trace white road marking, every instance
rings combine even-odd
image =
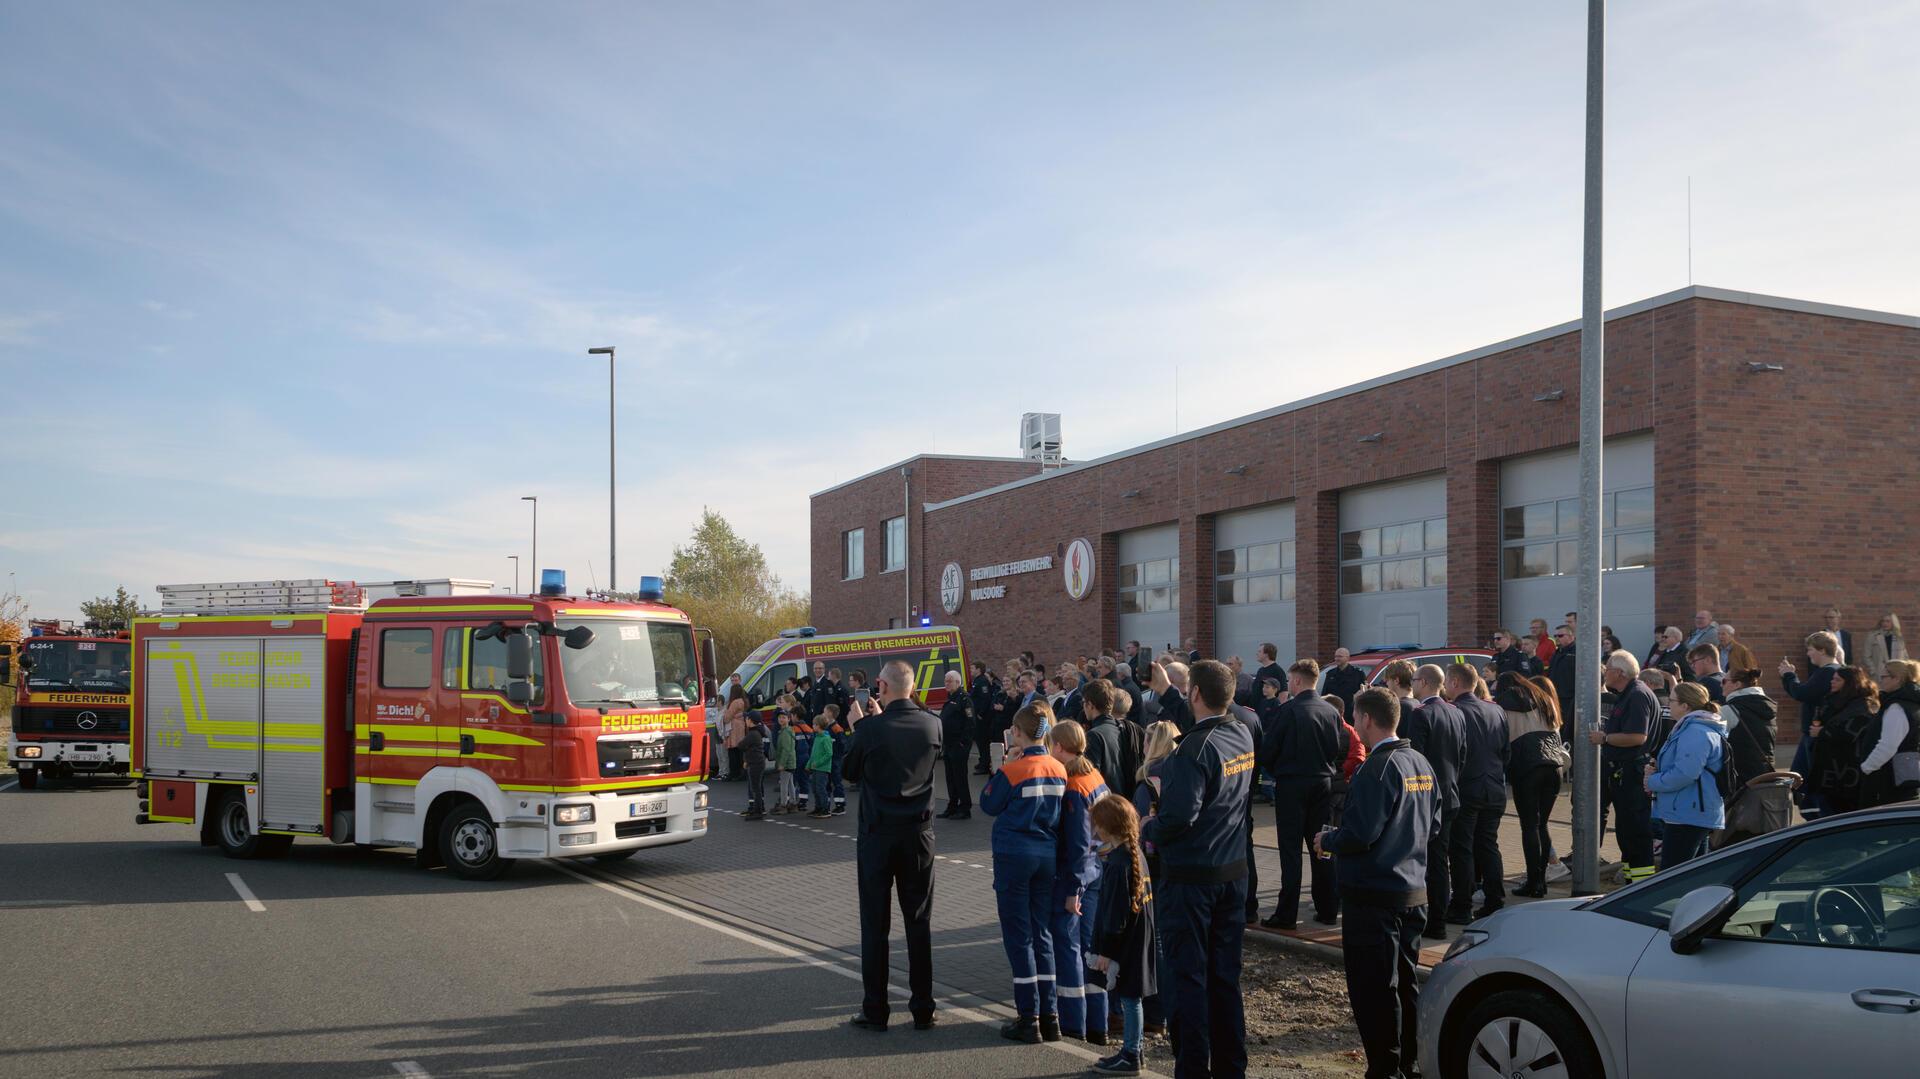
[[[398,1061],[393,1063],[393,1067],[400,1075],[422,1079],[430,1079],[430,1073],[423,1067],[415,1061]]]
[[[17,780],[13,781],[9,781],[3,784],[0,784],[0,791],[4,791],[11,789],[17,785]]]
[[[623,887],[579,871],[557,861],[547,861],[551,868],[622,898],[771,952],[784,958],[795,960],[855,982],[863,981],[862,973],[857,969],[809,955],[778,942],[753,935],[721,922],[641,894],[632,889],[645,886],[633,881],[627,882],[634,887]],[[997,1028],[1002,1019],[978,1010],[957,1005],[947,998],[936,998],[939,1015],[967,1022]],[[1088,1062],[1100,1060],[1103,1055],[1064,1040],[1059,1042],[1042,1042],[1045,1046]],[[1143,1069],[1139,1074],[1157,1079],[1168,1079],[1163,1075]]]
[[[264,912],[266,908],[262,902],[257,898],[237,873],[226,873],[225,877],[251,912]]]

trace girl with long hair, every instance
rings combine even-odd
[[[1096,1071],[1114,1074],[1136,1074],[1140,1071],[1143,1028],[1143,999],[1157,995],[1157,962],[1150,877],[1140,837],[1140,818],[1129,801],[1111,793],[1095,802],[1089,813],[1094,834],[1105,848],[1091,948],[1087,955],[1088,965],[1117,1003],[1122,1017],[1122,1043],[1117,1053],[1094,1064]]]
[[[1832,673],[1829,692],[1818,719],[1810,728],[1813,744],[1810,754],[1809,788],[1824,797],[1827,812],[1844,812],[1861,807],[1862,765],[1868,750],[1864,748],[1880,710],[1878,687],[1861,667],[1845,665]]]

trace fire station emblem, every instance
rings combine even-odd
[[[942,570],[940,581],[940,597],[943,610],[949,615],[956,614],[965,599],[964,576],[962,569],[957,562],[949,562]]]
[[[1068,596],[1075,601],[1082,600],[1090,594],[1094,578],[1094,563],[1093,550],[1089,541],[1083,538],[1077,538],[1068,545],[1063,560],[1064,582]]]

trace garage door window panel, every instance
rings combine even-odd
[[[1516,580],[1569,575],[1578,572],[1579,508],[1576,499],[1559,499],[1503,508],[1501,566],[1503,580]],[[1651,487],[1605,494],[1603,501],[1602,565],[1604,569],[1637,569],[1653,565],[1653,493]]]
[[[1124,614],[1153,613],[1178,610],[1179,590],[1175,582],[1178,576],[1179,562],[1177,557],[1121,565],[1120,570],[1120,611]]]
[[[1341,590],[1343,594],[1409,591],[1446,586],[1445,543],[1445,518],[1431,519],[1374,527],[1342,533]],[[1430,557],[1414,557],[1424,552],[1434,552]]]

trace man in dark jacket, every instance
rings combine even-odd
[[[824,712],[828,703],[838,705],[840,715],[844,717],[848,709],[848,697],[845,687],[838,681],[829,678],[826,664],[816,660],[812,665],[812,681],[803,702],[809,721],[817,720]]]
[[[1171,680],[1176,672],[1169,671],[1167,667],[1156,663],[1154,668],[1155,674],[1153,685],[1156,695],[1153,705],[1158,711],[1158,719],[1174,723],[1183,736],[1194,726],[1195,718],[1182,689]]]
[[[1079,717],[1084,725],[1087,745],[1084,755],[1100,774],[1109,791],[1128,798],[1131,794],[1131,784],[1127,782],[1122,769],[1123,758],[1121,733],[1110,713],[1113,703],[1112,691],[1108,683],[1097,680],[1088,683],[1080,690],[1079,700],[1081,709]]]
[[[1344,702],[1346,714],[1351,715],[1355,697],[1364,686],[1366,681],[1365,672],[1351,664],[1349,650],[1343,647],[1335,649],[1334,665],[1326,671],[1325,684],[1320,692],[1338,697]]]
[[[1571,744],[1570,736],[1574,729],[1577,649],[1571,627],[1564,623],[1554,629],[1552,634],[1555,650],[1546,674],[1554,686],[1561,719],[1561,741]]]
[[[1510,672],[1531,676],[1540,673],[1541,666],[1537,657],[1525,651],[1510,631],[1502,628],[1493,635],[1494,654],[1492,661],[1494,675]]]
[[[1648,741],[1658,720],[1660,705],[1653,691],[1639,678],[1640,668],[1631,653],[1619,649],[1607,657],[1603,677],[1612,696],[1599,729],[1589,732],[1590,743],[1601,747],[1601,810],[1603,822],[1610,806],[1615,816],[1615,832],[1622,854],[1625,883],[1634,883],[1651,876],[1656,870],[1653,857],[1650,797],[1646,791],[1644,769],[1649,758]]]
[[[971,664],[972,678],[969,687],[969,695],[973,709],[975,744],[980,757],[973,771],[977,775],[991,775],[991,743],[1001,738],[1006,725],[1004,708],[995,708],[1000,696],[997,680],[990,673],[984,663],[977,661]]]
[[[1257,679],[1264,680],[1271,678],[1284,685],[1286,680],[1286,672],[1277,662],[1277,646],[1271,643],[1262,643],[1257,650],[1259,666],[1255,673]]]
[[[1841,628],[1842,613],[1836,608],[1830,606],[1824,614],[1824,631],[1833,635],[1837,644],[1837,650],[1832,654],[1836,662],[1843,665],[1854,661],[1855,654],[1853,637],[1850,631]],[[1877,678],[1881,672],[1869,672],[1870,677]]]
[[[929,827],[935,790],[934,772],[942,750],[941,721],[914,704],[914,667],[897,660],[883,666],[874,686],[883,711],[858,723],[843,767],[846,780],[862,784],[856,854],[864,1003],[852,1024],[867,1030],[886,1030],[890,1009],[888,993],[890,904],[896,889],[902,910],[909,965],[909,1007],[918,1029],[933,1025],[930,917],[935,839]]]
[[[948,806],[939,816],[945,819],[970,819],[972,803],[967,766],[967,762],[973,738],[974,720],[971,701],[959,672],[950,670],[945,677],[947,697],[939,717],[942,729],[945,775],[948,792]]]
[[[1161,989],[1177,1054],[1175,1076],[1238,1079],[1246,1074],[1244,1009],[1240,981],[1244,930],[1246,807],[1255,752],[1246,727],[1226,715],[1232,692],[1231,672],[1215,661],[1202,661],[1194,670],[1193,687],[1203,717],[1161,766],[1162,788],[1157,812],[1143,827],[1143,838],[1158,849],[1161,877],[1154,882],[1154,900],[1165,960]]]
[[[1811,727],[1817,719],[1829,693],[1833,674],[1840,669],[1846,643],[1835,632],[1823,630],[1806,637],[1805,649],[1810,669],[1808,678],[1803,682],[1797,677],[1795,665],[1790,659],[1783,658],[1778,668],[1784,690],[1801,705],[1801,736],[1796,747],[1791,770],[1805,777],[1810,772]],[[1806,793],[1802,801],[1802,815],[1810,820],[1822,815],[1825,809],[1823,797],[1816,793]],[[1837,627],[1839,615],[1837,610],[1829,609],[1828,623]]]
[[[1370,689],[1359,695],[1355,716],[1357,732],[1371,750],[1353,779],[1341,825],[1315,846],[1337,855],[1341,893],[1346,908],[1342,950],[1352,1010],[1366,1052],[1368,1076],[1410,1075],[1417,1058],[1418,939],[1427,920],[1426,865],[1436,806],[1433,769],[1408,740],[1397,737],[1398,704],[1386,690]]]
[[[1275,912],[1261,923],[1268,928],[1293,929],[1297,924],[1301,885],[1301,861],[1308,843],[1329,821],[1333,780],[1346,756],[1346,736],[1338,713],[1314,691],[1320,670],[1313,659],[1300,659],[1289,668],[1290,697],[1275,714],[1261,754],[1262,765],[1275,779],[1274,807],[1282,876]],[[1311,889],[1316,921],[1330,925],[1337,919],[1338,899],[1330,864],[1316,858],[1312,864]]]
[[[1476,692],[1483,683],[1470,664],[1456,663],[1447,668],[1446,688],[1464,719],[1466,754],[1460,777],[1459,823],[1454,827],[1449,855],[1452,891],[1445,914],[1446,921],[1465,925],[1476,918],[1485,917],[1503,907],[1505,895],[1498,835],[1507,800],[1506,770],[1510,749],[1504,713],[1493,702],[1481,699]],[[1471,905],[1476,883],[1483,892],[1483,905],[1476,912]]]
[[[1735,781],[1742,786],[1759,776],[1775,770],[1775,746],[1777,726],[1777,706],[1761,686],[1759,671],[1730,671],[1723,682],[1727,692],[1726,708],[1737,716],[1738,722],[1730,725],[1726,740],[1733,756]]]
[[[1442,696],[1446,673],[1436,664],[1421,665],[1415,674],[1413,691],[1421,703],[1407,732],[1409,743],[1427,759],[1435,777],[1435,830],[1426,865],[1426,887],[1429,899],[1427,921],[1422,934],[1430,939],[1446,939],[1444,909],[1451,893],[1450,853],[1459,818],[1459,777],[1466,764],[1465,716]]]

